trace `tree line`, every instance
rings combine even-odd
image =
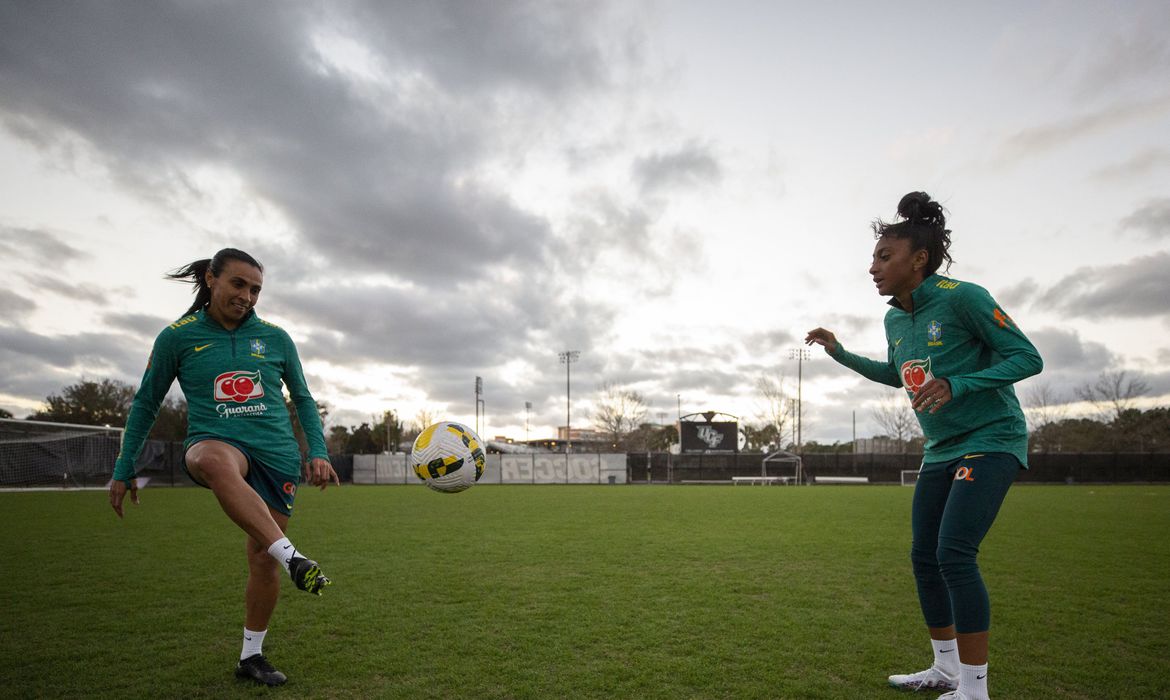
[[[1068,416],[1070,397],[1062,396],[1048,384],[1033,383],[1021,398],[1028,419],[1031,451],[1045,452],[1154,452],[1170,450],[1170,407],[1140,410],[1135,403],[1150,390],[1146,382],[1123,371],[1106,371],[1093,382],[1074,389],[1073,397],[1092,410],[1091,416]],[[615,450],[663,452],[678,442],[677,426],[647,421],[648,405],[640,391],[607,382],[601,385],[590,419]],[[739,419],[746,451],[765,452],[780,448],[810,452],[851,452],[853,443],[820,444],[811,440],[797,447],[793,428],[797,413],[794,399],[782,375],[757,379],[755,415]],[[136,387],[113,379],[83,380],[46,397],[42,407],[26,417],[30,420],[125,427]],[[407,449],[419,432],[438,418],[433,412],[423,408],[408,423],[393,409],[355,425],[334,425],[327,428],[325,438],[331,454],[370,454]],[[869,413],[885,438],[907,453],[921,451],[922,438],[915,415],[896,389],[888,393]],[[188,408],[183,397],[166,397],[149,435],[151,439],[180,442],[186,437]],[[286,395],[294,433],[304,452],[308,448],[294,407]],[[318,401],[317,408],[322,424],[326,426],[330,408]],[[810,423],[807,408],[802,416],[806,432]],[[11,412],[0,409],[0,418],[13,418]]]

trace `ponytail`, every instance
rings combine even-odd
[[[944,208],[924,192],[911,192],[902,197],[897,206],[897,215],[902,220],[894,222],[886,222],[879,219],[872,222],[871,227],[876,238],[887,236],[894,238],[906,238],[910,240],[912,252],[925,249],[929,255],[924,276],[932,275],[946,262],[946,272],[954,261],[949,252],[951,230],[946,228],[946,217]]]
[[[214,277],[218,277],[222,272],[224,266],[228,260],[238,260],[255,267],[262,272],[264,267],[250,255],[240,250],[232,248],[225,248],[217,252],[213,258],[196,260],[165,275],[165,277],[172,280],[189,282],[193,285],[194,301],[184,315],[192,314],[208,305],[211,298],[211,291],[206,281],[206,275],[209,269]]]

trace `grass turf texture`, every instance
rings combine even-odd
[[[439,495],[423,488],[347,486],[324,493],[302,490],[290,533],[297,546],[318,560],[335,583],[318,599],[285,584],[264,651],[291,679],[281,690],[256,687],[232,678],[243,628],[244,538],[204,489],[148,489],[120,523],[100,492],[0,493],[0,526],[7,576],[0,593],[0,679],[5,697],[223,697],[277,694],[316,697],[508,698],[894,698],[905,695],[884,685],[886,674],[919,670],[931,662],[908,561],[910,487],[800,487],[480,486],[459,495]],[[1012,489],[979,557],[993,600],[991,691],[998,698],[1170,697],[1166,600],[1170,578],[1170,486],[1038,486],[1024,485]]]

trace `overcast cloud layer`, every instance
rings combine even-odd
[[[626,3],[96,2],[0,4],[0,182],[0,267],[9,281],[0,296],[0,406],[24,416],[49,394],[82,377],[137,381],[155,334],[189,304],[187,291],[161,275],[228,244],[250,251],[267,266],[259,313],[285,326],[298,341],[313,388],[339,423],[352,424],[391,408],[410,418],[420,409],[471,421],[475,375],[485,379],[490,434],[523,435],[526,401],[532,402],[532,436],[546,436],[565,421],[563,349],[582,351],[573,371],[574,425],[585,425],[601,385],[629,386],[646,395],[652,421],[710,408],[755,419],[759,376],[782,377],[794,394],[797,366],[788,353],[813,325],[833,327],[852,349],[883,357],[882,306],[865,273],[872,245],[867,226],[908,190],[927,189],[952,210],[958,278],[980,282],[1001,300],[1046,355],[1045,381],[1066,396],[1107,369],[1129,368],[1162,394],[1170,393],[1170,263],[1169,50],[1170,11],[1163,3],[1129,3],[1104,34],[1092,12],[1057,4],[1045,8],[900,6],[896,13],[922,17],[919,41],[895,41],[894,10],[860,2],[847,16],[797,5],[678,3],[630,8]],[[875,432],[868,411],[884,394],[818,354],[801,366],[807,439],[848,440],[855,412],[863,435]]]

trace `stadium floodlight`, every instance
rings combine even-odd
[[[802,453],[801,445],[802,443],[802,400],[801,396],[802,382],[802,365],[804,360],[811,360],[811,353],[809,349],[803,348],[789,350],[789,359],[796,359],[798,362],[798,394],[796,403],[797,407],[796,425],[797,433],[796,443],[795,447],[798,454]]]
[[[572,448],[571,433],[570,394],[570,366],[579,359],[580,352],[575,350],[566,350],[558,353],[560,362],[566,365],[566,454],[570,453]]]
[[[526,420],[525,421],[525,444],[527,445],[530,439],[529,434],[529,426],[530,412],[533,404],[529,401],[525,401]]]
[[[483,381],[481,376],[475,376],[475,397],[476,419],[475,429],[477,434],[482,434],[480,420],[481,412],[481,408],[483,409],[482,413],[484,422],[486,422],[486,406],[483,397]]]

